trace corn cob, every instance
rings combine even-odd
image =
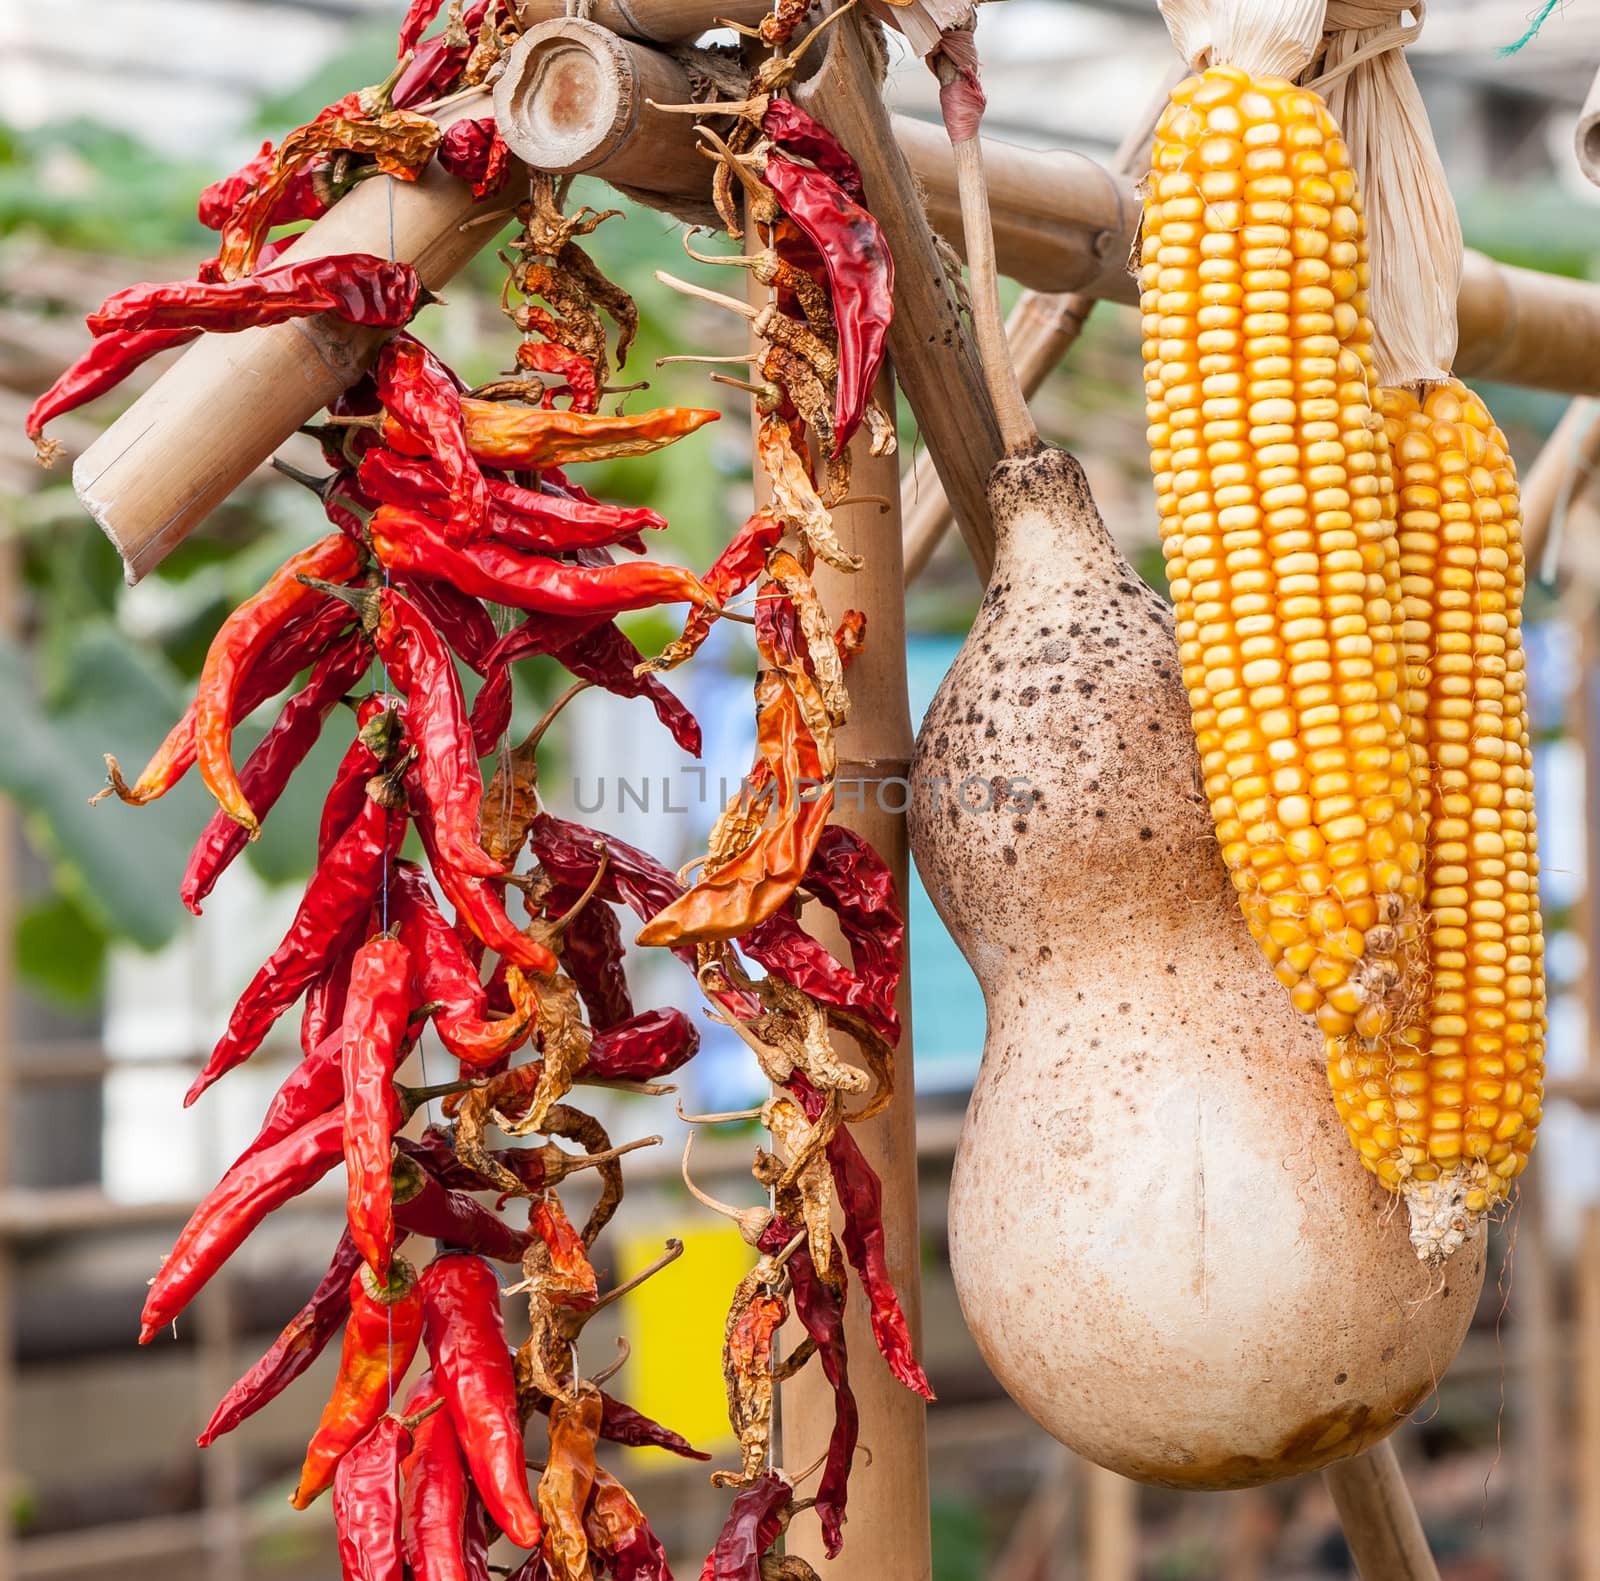
[[[1404,612],[1403,637],[1414,721],[1423,727],[1430,766],[1426,883],[1430,980],[1417,1012],[1371,1050],[1346,1037],[1329,1039],[1329,1069],[1339,1110],[1368,1167],[1409,1198],[1419,1256],[1446,1256],[1461,1243],[1525,1165],[1540,1115],[1545,1008],[1532,769],[1520,627],[1525,574],[1516,476],[1504,439],[1479,397],[1452,378],[1419,399],[1409,391],[1382,390],[1379,405],[1399,484],[1398,521]]]
[[[1371,392],[1364,228],[1347,150],[1321,101],[1311,91],[1221,65],[1179,84],[1158,128],[1144,214],[1141,278],[1149,440],[1183,673],[1218,840],[1250,930],[1298,1007],[1331,1036],[1380,1037],[1418,993],[1423,851],[1419,804],[1422,763],[1406,733],[1404,666],[1397,633],[1400,587],[1392,492]]]

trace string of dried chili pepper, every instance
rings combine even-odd
[[[816,167],[831,178],[853,202],[864,202],[861,172],[856,161],[829,130],[789,99],[775,95],[769,99],[761,118],[761,129],[780,150]]]
[[[343,534],[331,534],[288,559],[260,590],[226,618],[209,648],[195,694],[194,741],[197,765],[204,782],[225,812],[254,836],[259,822],[244,794],[230,753],[238,693],[247,670],[289,619],[323,596],[305,584],[304,577],[343,583],[360,568],[360,553]]]
[[[343,1120],[337,1110],[314,1120],[231,1168],[196,1208],[152,1282],[143,1308],[140,1343],[148,1343],[169,1322],[176,1317],[269,1212],[310,1188],[343,1159]]]
[[[386,1415],[341,1459],[334,1480],[333,1502],[340,1560],[345,1581],[403,1581],[404,1573],[398,1479],[400,1465],[413,1446],[411,1431],[398,1419]]]
[[[849,1383],[844,1321],[847,1287],[841,1269],[828,1276],[820,1274],[804,1244],[791,1252],[786,1266],[792,1279],[794,1313],[816,1346],[819,1362],[835,1397],[835,1419],[815,1500],[828,1558],[836,1557],[842,1546],[848,1480],[859,1435],[859,1410]],[[772,1219],[758,1241],[759,1250],[775,1255],[785,1250],[799,1229],[781,1218]]]
[[[405,1051],[412,996],[411,957],[405,946],[396,939],[380,936],[361,945],[354,960],[345,1009],[341,1062],[348,1217],[350,1230],[375,1276],[381,1280],[387,1275],[394,1237],[391,1178],[392,1138],[397,1126],[392,1079]]]
[[[444,894],[473,935],[492,950],[526,972],[544,976],[556,969],[556,957],[545,947],[512,924],[498,892],[504,885],[457,871],[442,857],[430,818],[419,808],[414,819],[431,869]]]
[[[407,1153],[399,1153],[391,1166],[395,1223],[400,1230],[432,1238],[448,1246],[502,1262],[520,1264],[531,1234],[518,1230],[463,1191],[446,1189],[425,1166]]]
[[[871,1327],[880,1352],[896,1378],[927,1400],[935,1398],[923,1370],[915,1357],[909,1328],[889,1271],[882,1218],[882,1189],[880,1180],[846,1126],[838,1127],[829,1141],[828,1157],[844,1219],[842,1238],[846,1254],[857,1274],[868,1301]],[[821,1117],[828,1101],[798,1070],[786,1084],[813,1123]]]
[[[352,638],[343,640],[318,661],[304,687],[287,700],[276,721],[246,761],[239,775],[242,793],[259,820],[264,820],[287,786],[289,779],[318,741],[328,715],[363,673],[368,659],[361,643]],[[213,814],[193,848],[180,885],[180,896],[187,909],[200,916],[201,904],[225,870],[248,844],[248,831],[220,809]]]
[[[625,1080],[650,1080],[676,1071],[692,1057],[699,1047],[699,1033],[693,1022],[678,1009],[671,1007],[646,1012],[597,1031],[590,1045],[585,1071],[588,1076]],[[568,963],[568,952],[563,953],[563,962]]]
[[[583,1516],[594,1487],[596,1469],[595,1454],[603,1407],[597,1387],[579,1379],[570,1398],[554,1400],[549,1409],[547,1462],[538,1482],[538,1503],[544,1525],[543,1553],[556,1581],[585,1581],[592,1573]]]
[[[276,166],[277,148],[271,139],[263,142],[259,152],[235,171],[204,188],[197,199],[197,218],[204,228],[220,232],[243,201],[271,177]],[[318,192],[314,167],[301,171],[298,178],[282,188],[268,226],[320,218],[329,205]]]
[[[261,1358],[235,1382],[220,1401],[196,1442],[203,1449],[260,1410],[308,1369],[343,1326],[350,1311],[350,1282],[362,1265],[362,1258],[347,1230],[341,1236],[329,1268],[303,1308],[288,1323]]]
[[[460,395],[454,377],[423,344],[408,335],[392,339],[381,351],[375,370],[378,398],[385,412],[384,433],[404,434],[407,448],[426,457],[445,482],[445,535],[451,543],[464,544],[479,536],[484,529],[489,500],[485,480],[468,446]]]
[[[593,1478],[593,1490],[582,1521],[589,1550],[602,1562],[596,1569],[608,1570],[616,1581],[672,1581],[666,1553],[636,1501],[620,1481],[603,1467],[596,1466]]]
[[[383,1415],[419,1349],[422,1331],[422,1306],[416,1271],[403,1259],[397,1259],[386,1279],[377,1279],[369,1268],[362,1268],[351,1277],[347,1318],[338,1374],[306,1453],[296,1489],[289,1502],[302,1510],[332,1484],[337,1464]]]
[[[254,1053],[274,1023],[322,973],[340,947],[348,930],[362,921],[381,889],[385,872],[402,844],[408,822],[402,813],[388,811],[369,795],[360,812],[315,871],[283,941],[248,984],[211,1056],[185,1095],[185,1106],[191,1105],[213,1082]]]
[[[838,378],[835,390],[834,449],[841,452],[858,429],[882,363],[893,312],[893,260],[877,221],[826,172],[775,152],[769,155],[762,173],[785,213],[820,252],[827,270],[838,339]]]
[[[236,724],[264,701],[280,692],[303,670],[315,662],[352,622],[351,611],[335,602],[323,601],[323,606],[290,619],[245,672],[234,699],[232,722]],[[125,782],[116,758],[107,753],[108,785],[92,799],[96,802],[114,794],[129,805],[142,805],[161,796],[179,782],[196,761],[196,702],[191,702],[131,787]]]
[[[482,199],[497,191],[504,185],[510,170],[511,152],[498,132],[493,116],[457,121],[446,129],[437,156],[439,164],[451,175],[469,184],[476,199]]]
[[[360,253],[320,256],[273,267],[238,280],[212,282],[186,281],[135,285],[112,294],[86,320],[92,335],[153,330],[193,330],[210,333],[227,333],[327,313],[359,326],[395,328],[408,322],[421,304],[422,285],[412,265]]]
[[[375,512],[367,528],[379,560],[397,575],[419,573],[447,580],[471,596],[544,614],[609,616],[629,610],[676,602],[709,603],[711,597],[694,575],[680,567],[649,561],[617,565],[589,566],[566,563],[540,555],[523,554],[486,539],[459,549],[444,538],[444,523],[421,513],[386,504]]]
[[[413,1448],[402,1462],[402,1529],[406,1560],[416,1581],[478,1581],[466,1560],[474,1538],[469,1519],[471,1490],[454,1427],[446,1410],[437,1409],[420,1421],[413,1432]],[[431,1371],[423,1373],[402,1407],[405,1417],[415,1417],[442,1398]]]
[[[199,335],[197,330],[149,330],[137,332],[113,332],[97,339],[32,403],[25,421],[25,433],[34,444],[40,465],[50,466],[59,456],[62,448],[58,441],[46,438],[43,431],[50,422],[86,404],[120,385],[133,371],[160,353],[188,343]]]
[[[515,1382],[500,1309],[498,1278],[484,1261],[464,1253],[437,1257],[422,1277],[425,1342],[439,1388],[444,1398],[474,1482],[493,1520],[520,1548],[539,1548],[543,1526],[528,1489]]]
[[[785,1527],[788,1507],[793,1497],[793,1485],[780,1470],[768,1470],[735,1497],[715,1545],[702,1570],[701,1581],[761,1581],[760,1559],[768,1553]]]

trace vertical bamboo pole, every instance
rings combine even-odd
[[[1576,1581],[1600,1581],[1600,1206],[1591,1203],[1584,1212],[1576,1271],[1576,1302],[1578,1387],[1576,1449],[1577,1498]]]
[[[1339,1512],[1344,1534],[1362,1581],[1439,1581],[1439,1575],[1390,1440],[1385,1440],[1363,1454],[1329,1466],[1321,1473]],[[1530,1578],[1549,1576],[1549,1569],[1530,1567],[1523,1572]]]
[[[839,732],[835,821],[857,830],[890,865],[903,903],[908,893],[909,847],[904,813],[912,736],[907,690],[897,461],[894,457],[872,458],[859,440],[852,448],[854,495],[880,495],[893,502],[887,511],[871,503],[836,508],[833,520],[845,550],[864,556],[865,568],[849,576],[817,564],[814,579],[825,605],[835,620],[851,607],[866,614],[866,649],[850,668],[851,719]],[[851,1380],[861,1411],[861,1440],[872,1452],[871,1464],[859,1458],[851,1477],[847,1539],[841,1558],[827,1563],[815,1524],[799,1521],[789,1535],[789,1551],[805,1557],[831,1581],[925,1581],[931,1574],[925,1404],[892,1376],[877,1351],[858,1287],[847,1305],[846,1326]],[[896,1094],[886,1113],[852,1130],[863,1152],[881,1177],[888,1263],[916,1344],[921,1342],[920,1245],[909,965],[896,1000],[904,1028],[896,1059]],[[793,1471],[808,1465],[825,1446],[833,1419],[832,1395],[819,1368],[811,1365],[782,1387],[783,1463]],[[883,378],[877,396],[893,415],[893,381]],[[830,948],[844,950],[838,934],[825,934]]]
[[[18,820],[11,802],[0,798],[0,1196],[9,1196],[13,1188],[12,1126],[15,1117],[13,1059],[15,1033],[14,976],[12,939],[16,900]],[[16,1338],[14,1322],[16,1256],[10,1233],[0,1233],[0,1579],[15,1575],[15,1551],[10,1514],[16,1484]],[[0,636],[14,637],[18,628],[18,545],[13,536],[0,545]]]
[[[1558,1381],[1554,1352],[1555,1320],[1551,1262],[1539,1174],[1536,1169],[1521,1176],[1514,1222],[1512,1372],[1518,1384],[1513,1407],[1514,1433],[1516,1546],[1524,1576],[1545,1577],[1555,1574],[1556,1499],[1553,1479],[1557,1473]]]
[[[1085,1481],[1085,1581],[1137,1581],[1137,1488],[1134,1483],[1116,1473],[1090,1463]]]

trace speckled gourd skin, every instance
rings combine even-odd
[[[1418,1262],[1396,1203],[1361,1166],[1334,1111],[1316,1029],[1295,1013],[1247,934],[1211,834],[1167,607],[1135,574],[1105,532],[1076,461],[1051,450],[1001,462],[989,483],[999,541],[998,565],[970,635],[930,707],[917,742],[910,838],[924,885],[981,982],[989,1019],[984,1059],[957,1152],[949,1212],[952,1263],[964,1314],[986,1361],[1010,1394],[1055,1437],[1100,1464],[1140,1480],[1184,1487],[1240,1487],[1310,1470],[1376,1443],[1426,1396],[1465,1336],[1484,1276],[1483,1241],[1464,1248],[1440,1275]],[[976,778],[999,786],[1020,776],[1032,784],[980,813],[951,810],[963,781],[968,805],[984,804]]]

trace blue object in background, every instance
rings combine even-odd
[[[907,910],[911,943],[912,1022],[916,1088],[920,1094],[966,1092],[975,1081],[981,1060],[986,1024],[984,1004],[978,982],[939,917],[913,866]],[[963,643],[960,636],[909,635],[906,643],[911,718],[918,728],[938,686]]]

